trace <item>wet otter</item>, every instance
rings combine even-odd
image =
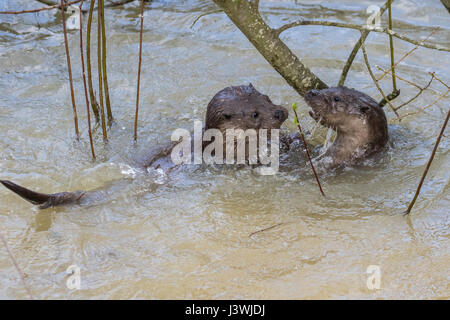
[[[228,87],[218,92],[209,103],[207,107],[205,129],[217,129],[224,133],[228,129],[253,129],[257,132],[262,129],[279,129],[281,125],[288,117],[288,112],[284,107],[273,104],[269,97],[260,93],[254,88],[252,84],[246,85]],[[75,203],[86,200],[90,196],[94,198],[94,191],[86,191],[64,192],[52,194],[47,194],[35,192],[18,185],[10,181],[0,180],[3,185],[26,200],[36,205],[40,205],[41,209],[56,206]],[[163,165],[173,165],[170,160],[171,150],[175,147],[175,142],[165,147],[153,151],[143,160],[139,160],[139,165],[145,168],[158,168]],[[207,145],[205,142],[202,147],[204,149]]]
[[[344,164],[354,165],[382,150],[386,145],[388,141],[388,133],[386,116],[382,108],[373,98],[359,91],[345,87],[335,87],[321,90],[312,90],[305,95],[305,100],[311,108],[310,115],[314,120],[327,127],[334,129],[337,133],[337,137],[333,144],[329,147],[324,156],[325,164],[326,168],[334,168]]]

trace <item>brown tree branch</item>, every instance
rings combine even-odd
[[[258,1],[213,0],[227,15],[232,21],[279,74],[302,96],[312,89],[322,89],[327,88],[327,85],[308,69],[300,60],[279,37],[275,30],[271,29],[262,18],[258,10]]]

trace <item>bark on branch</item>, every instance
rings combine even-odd
[[[232,21],[279,74],[302,96],[312,89],[324,89],[328,86],[306,67],[300,60],[287,46],[279,37],[275,30],[268,26],[261,16],[258,9],[259,1],[255,0],[251,1],[243,0],[213,0],[227,15]]]

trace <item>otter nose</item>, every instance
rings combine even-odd
[[[287,116],[285,111],[280,109],[281,110],[276,110],[274,114],[274,117],[278,120],[284,120]]]
[[[312,96],[317,96],[319,93],[319,91],[315,89],[313,89],[309,91],[308,94],[308,95],[314,97]]]

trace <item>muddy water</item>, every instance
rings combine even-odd
[[[91,161],[88,145],[85,105],[82,94],[78,34],[72,31],[69,36],[82,139],[75,143],[60,16],[54,11],[16,16],[0,16],[0,158],[1,178],[12,180],[40,191],[51,192],[112,186],[114,191],[108,200],[96,205],[37,210],[4,188],[0,188],[0,230],[24,272],[33,294],[41,299],[114,298],[282,298],[450,298],[449,139],[444,137],[411,218],[400,215],[412,197],[448,108],[450,98],[446,97],[425,111],[398,122],[389,110],[391,147],[381,159],[367,166],[321,177],[328,198],[322,198],[304,160],[287,160],[293,165],[274,176],[261,176],[250,169],[221,169],[198,166],[186,167],[169,178],[158,174],[143,175],[130,165],[130,159],[150,148],[167,142],[173,130],[180,127],[191,129],[194,121],[203,119],[206,105],[214,93],[226,86],[251,82],[274,101],[287,107],[298,100],[303,125],[311,130],[314,126],[304,102],[267,63],[223,14],[215,13],[203,17],[191,28],[197,16],[217,9],[210,1],[155,1],[146,9],[138,147],[132,144],[139,29],[137,4],[107,10],[109,79],[111,96],[116,123],[109,132],[110,143],[103,147],[100,130],[95,133],[98,161]],[[314,72],[329,84],[336,84],[347,56],[358,36],[358,31],[308,26],[286,32],[282,37]],[[381,5],[383,1],[334,1],[318,5],[316,1],[261,1],[264,18],[274,27],[299,17],[361,23],[366,20],[366,8],[371,4]],[[397,0],[393,12],[396,30],[417,39],[426,37],[436,25],[442,27],[429,41],[449,46],[450,17],[439,1]],[[430,71],[435,71],[443,81],[450,83],[448,53],[419,48],[397,68],[400,75],[422,85],[428,83]],[[26,298],[27,294],[5,249],[0,247],[0,298]],[[379,95],[358,55],[347,84],[380,99]],[[390,64],[385,35],[371,35],[367,43],[371,64],[386,67]],[[445,89],[435,80],[429,90],[402,110],[403,114],[414,112],[434,101]],[[77,265],[81,272],[81,290],[68,290],[66,268]],[[381,273],[380,290],[368,290],[367,283],[369,265],[379,266]],[[39,7],[27,1],[6,0],[0,3],[0,11]],[[414,87],[400,83],[402,94],[396,103],[405,102],[417,92]],[[316,144],[325,141],[327,130],[319,128],[307,139]],[[395,40],[397,58],[411,49],[412,45]],[[295,127],[289,120],[283,130],[294,131]],[[387,77],[382,86],[388,91],[392,86]],[[249,236],[254,232],[275,225],[272,229]]]

